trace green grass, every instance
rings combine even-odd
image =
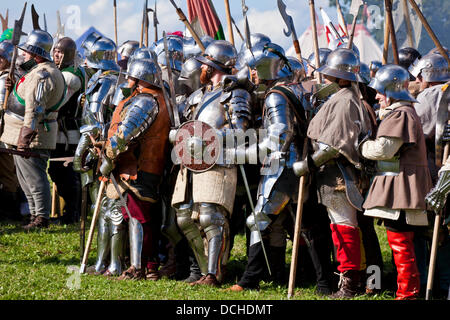
[[[237,235],[228,265],[228,274],[225,282],[221,289],[205,287],[193,287],[183,282],[165,279],[158,281],[119,281],[101,276],[85,275],[79,275],[78,270],[80,262],[79,241],[79,224],[67,226],[52,225],[46,230],[27,233],[23,232],[20,223],[0,222],[0,300],[7,300],[116,300],[230,300],[287,300],[287,288],[272,283],[262,282],[260,291],[252,290],[236,293],[223,290],[235,283],[243,272],[246,260],[245,251],[245,235]],[[295,296],[291,299],[306,300],[328,299],[314,293],[315,284],[306,285],[299,285],[295,290]],[[392,270],[390,259],[391,255],[386,239],[384,228],[375,226],[380,240],[386,270]],[[371,297],[364,295],[354,298],[358,300],[392,300],[392,292],[385,291],[381,294]],[[96,255],[96,243],[94,239],[89,257],[89,265],[93,265]],[[292,247],[289,241],[287,251],[287,261],[289,264]]]

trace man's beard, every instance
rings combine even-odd
[[[212,72],[208,72],[209,68],[209,67],[207,68],[203,68],[201,72],[200,79],[201,84],[205,84],[209,83],[212,77]]]

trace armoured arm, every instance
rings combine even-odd
[[[372,160],[388,160],[393,158],[403,144],[402,139],[393,137],[383,137],[385,136],[377,138],[376,140],[370,140],[366,141],[362,144],[360,148],[362,156],[367,159]]]
[[[450,191],[450,170],[444,170],[446,171],[441,171],[441,173],[435,187],[431,189],[431,190],[427,195],[425,199],[427,203],[428,203],[432,210],[434,210],[436,214],[440,212],[444,206],[446,201],[447,196]]]
[[[298,161],[293,164],[293,169],[294,173],[298,176],[302,176],[308,173],[313,168],[317,168],[321,166],[330,160],[337,157],[339,154],[338,150],[330,146],[323,143],[319,143],[319,150],[315,151],[311,156],[308,155],[306,160]]]
[[[104,126],[107,121],[106,116],[108,108],[111,102],[114,95],[114,89],[116,77],[114,76],[109,76],[100,78],[87,90],[86,95],[87,99],[83,111],[83,119],[90,114],[96,122],[102,126]]]
[[[128,145],[131,141],[136,139],[144,133],[151,125],[157,116],[159,110],[157,102],[151,95],[139,95],[129,101],[128,105],[125,109],[125,113],[114,135],[109,139],[109,143],[106,147],[106,155],[111,159],[115,159],[118,155],[126,150]]]
[[[90,162],[91,159],[99,157],[91,148],[92,144],[91,135],[94,139],[100,135],[102,128],[97,124],[92,125],[86,125],[80,128],[80,132],[81,136],[74,155],[73,163],[73,167],[74,171],[79,172],[85,172],[91,168],[86,168],[86,164]]]

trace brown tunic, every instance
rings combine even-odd
[[[375,176],[368,193],[366,200],[363,205],[364,209],[369,209],[377,207],[381,207],[393,209],[426,209],[425,198],[426,195],[432,187],[432,183],[427,161],[425,141],[421,124],[416,112],[412,105],[404,105],[397,108],[383,119],[379,126],[377,134],[377,138],[384,136],[402,139],[404,143],[399,151],[400,173],[395,176]]]

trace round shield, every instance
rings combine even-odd
[[[184,167],[194,172],[203,172],[208,170],[215,165],[219,157],[221,150],[221,144],[215,129],[206,123],[201,121],[194,120],[183,123],[178,130],[175,137],[175,144],[174,153],[177,159],[176,163],[180,163]]]

